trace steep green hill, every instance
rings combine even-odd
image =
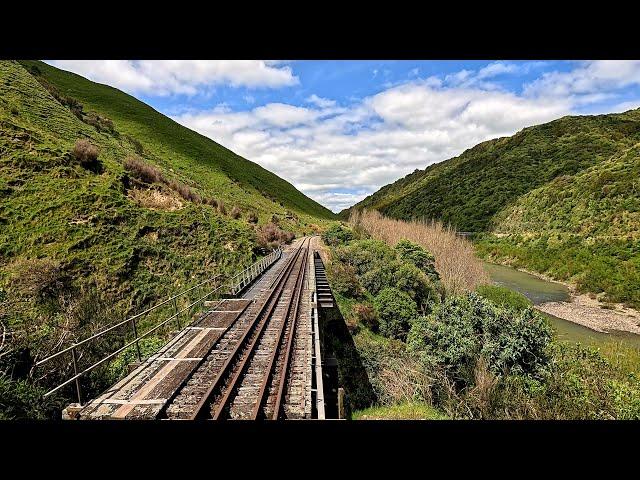
[[[78,75],[58,69],[42,62],[34,61],[21,61],[25,68],[38,73],[62,93],[76,99],[88,110],[96,111],[112,120],[120,133],[131,135],[142,143],[145,150],[156,156],[163,164],[190,179],[204,189],[209,189],[225,200],[250,204],[257,202],[257,192],[303,214],[329,219],[335,217],[331,211],[307,197],[286,181],[258,165],[236,154],[208,138],[177,123],[135,98],[109,86],[92,82]]]
[[[621,114],[565,117],[546,124],[526,128],[513,136],[484,142],[464,152],[459,156],[415,172],[381,189],[350,208],[374,208],[394,218],[437,218],[452,224],[462,231],[480,232],[491,229],[494,215],[514,202],[522,195],[562,175],[572,175],[600,162],[632,146],[640,140],[640,109]],[[349,212],[340,212],[344,218]]]
[[[526,128],[512,136],[483,142],[454,158],[415,172],[381,189],[352,208],[374,208],[394,218],[436,218],[452,224],[460,230],[479,233],[476,244],[481,255],[499,261],[549,274],[555,278],[575,282],[580,290],[605,294],[605,299],[640,307],[640,109],[618,114],[564,117],[546,124]],[[345,218],[349,211],[340,213]]]
[[[31,402],[38,397],[23,380],[33,374],[34,360],[173,293],[215,274],[228,275],[255,259],[262,226],[275,217],[283,231],[308,232],[332,214],[271,173],[179,125],[123,93],[38,63],[39,72],[13,61],[0,61],[0,395],[15,399],[17,413],[2,412],[6,404],[0,400],[0,417],[26,414],[26,409],[36,409],[29,416],[41,415],[44,408]],[[83,381],[87,395],[97,392],[126,369],[126,359],[118,358],[116,371],[110,367]],[[36,372],[45,387],[69,371],[69,364],[55,366],[56,370]],[[93,356],[122,343],[124,335],[83,354],[84,365]],[[159,336],[143,341],[143,350],[158,347]],[[90,148],[76,150],[83,139]],[[88,153],[92,148],[97,146],[97,159]],[[264,196],[253,185],[262,185]],[[142,166],[139,172],[129,165]]]

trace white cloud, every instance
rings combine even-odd
[[[429,164],[447,159],[484,140],[512,134],[524,127],[556,118],[570,111],[568,103],[539,101],[520,97],[515,94],[468,88],[444,88],[433,79],[399,85],[369,97],[346,108],[326,104],[307,108],[274,102],[245,112],[231,112],[218,108],[209,112],[190,113],[174,117],[178,122],[194,129],[285,178],[311,197],[336,211],[354,204],[381,186]]]
[[[524,93],[527,97],[548,98],[558,98],[569,99],[575,103],[590,103],[601,100],[603,94],[633,85],[640,85],[640,61],[612,60],[601,60],[597,61],[588,61],[580,62],[577,68],[567,72],[554,71],[545,73],[539,78],[525,86]],[[594,93],[601,97],[593,97]]]
[[[193,95],[204,87],[225,84],[237,87],[260,88],[274,88],[295,85],[299,83],[290,66],[285,65],[281,62],[254,60],[145,60],[141,61],[119,60],[55,60],[46,62],[57,67],[80,74],[94,81],[107,84],[131,93],[142,93],[154,95],[184,94]]]
[[[324,108],[331,107],[336,105],[336,101],[320,97],[315,94],[310,95],[306,100],[308,103],[312,103],[319,107]]]

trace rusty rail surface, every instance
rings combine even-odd
[[[178,293],[143,311],[121,321],[115,323],[94,334],[35,363],[36,368],[66,354],[70,354],[74,371],[74,375],[47,392],[42,396],[47,397],[66,386],[75,382],[78,403],[82,405],[82,391],[80,385],[80,378],[133,345],[136,345],[137,360],[142,361],[139,341],[175,319],[179,329],[182,328],[179,317],[198,305],[202,304],[217,293],[229,293],[235,296],[267,269],[282,256],[282,249],[277,249],[219,285],[215,283],[222,275],[215,275],[183,291]],[[133,332],[133,339],[113,352],[107,355],[79,372],[77,349],[88,344],[126,324],[130,324]],[[157,325],[143,333],[139,335],[137,323],[148,314],[171,302],[174,313]],[[184,296],[198,288],[199,297],[182,309],[178,309],[177,299]],[[203,295],[202,291],[209,287],[213,283],[213,288]]]

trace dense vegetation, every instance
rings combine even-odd
[[[457,157],[415,172],[382,189],[355,205],[352,209],[374,208],[391,217],[403,219],[417,218],[438,219],[451,224],[461,231],[479,232],[488,230],[492,225],[493,217],[524,194],[563,175],[570,176],[600,163],[640,142],[640,109],[621,114],[565,117],[546,124],[526,128],[513,136],[487,141],[467,150]]]
[[[476,233],[480,253],[491,260],[528,268],[576,284],[579,290],[605,294],[605,299],[640,307],[640,187],[640,108],[620,114],[565,117],[546,124],[526,128],[513,136],[484,142],[466,151],[457,157],[415,172],[369,196],[351,209],[376,209],[388,216],[401,219],[424,218],[450,223],[459,230]]]
[[[624,303],[640,309],[640,146],[636,146],[574,176],[562,176],[520,198],[513,207],[506,209],[495,218],[495,235],[485,235],[478,238],[478,251],[494,261],[508,261],[516,266],[525,267],[549,274],[555,278],[574,282],[580,291],[604,293],[605,300]]]
[[[179,125],[124,93],[35,62],[1,61],[0,66],[0,289],[0,415],[13,418],[51,416],[55,406],[74,399],[72,389],[62,391],[60,397],[43,403],[36,392],[69,375],[72,367],[68,358],[43,369],[32,369],[35,361],[174,292],[184,289],[213,274],[229,275],[270,249],[322,224],[324,209],[269,172]],[[96,393],[125,371],[132,352],[127,351],[113,363],[82,380],[86,396]],[[131,331],[118,329],[112,337],[81,353],[81,366],[122,344]],[[143,352],[153,351],[170,329],[142,342]],[[259,182],[264,195],[254,187]]]
[[[355,412],[351,418],[427,418],[544,419],[640,419],[640,351],[618,345],[607,345],[603,350],[557,341],[547,319],[533,308],[525,297],[502,287],[482,284],[474,291],[452,293],[437,287],[438,278],[431,280],[427,274],[437,259],[419,245],[403,240],[394,245],[370,239],[366,230],[356,229],[349,235],[335,233],[344,227],[333,226],[324,236],[333,242],[328,273],[339,307],[352,334],[359,361],[366,370],[374,398],[366,395],[366,389],[350,384],[347,395]],[[433,294],[425,303],[419,289],[396,283],[397,278],[383,273],[385,266],[404,262],[421,271]],[[368,281],[367,273],[375,270],[376,282]]]

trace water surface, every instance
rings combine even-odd
[[[561,284],[547,281],[507,266],[485,263],[485,269],[494,283],[524,294],[535,306],[545,302],[558,301],[568,301],[570,297],[568,288]],[[545,314],[551,321],[560,339],[587,344],[596,345],[612,341],[620,341],[628,345],[640,348],[640,335],[627,332],[613,331],[609,333],[597,332],[578,324],[551,315]]]

